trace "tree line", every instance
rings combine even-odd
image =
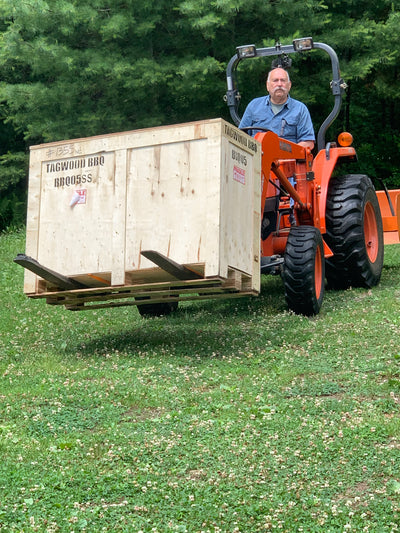
[[[254,44],[259,47],[291,43],[293,38],[310,36],[333,47],[339,57],[342,75],[348,87],[340,115],[328,132],[328,140],[334,141],[337,133],[346,130],[352,132],[359,159],[358,169],[376,179],[384,179],[389,187],[400,187],[400,154],[399,5],[400,1],[336,0],[140,0],[2,0],[0,6],[0,229],[23,222],[25,217],[29,146],[45,142],[218,117],[231,120],[223,97],[226,91],[225,69],[237,45]],[[316,131],[332,107],[330,61],[318,50],[294,58],[290,72],[293,96],[305,102],[310,110]],[[271,60],[257,59],[239,72],[239,86],[242,96],[241,113],[249,99],[265,93],[265,75]]]

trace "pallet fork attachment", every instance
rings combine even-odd
[[[19,254],[14,258],[14,262],[36,274],[45,280],[55,285],[59,288],[65,290],[69,290],[89,288],[89,286],[54,271],[42,265],[36,260],[24,254]]]
[[[176,262],[162,254],[156,251],[152,250],[145,251],[141,251],[141,255],[150,260],[159,267],[179,280],[192,280],[201,279],[204,277],[202,275]]]

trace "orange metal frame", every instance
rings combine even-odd
[[[382,217],[384,236],[384,244],[396,244],[400,242],[400,189],[396,189],[388,191],[392,204],[394,210],[394,214],[392,213],[389,202],[386,195],[386,192],[382,190],[377,191],[378,200]]]
[[[296,221],[300,225],[311,225],[320,229],[322,235],[326,234],[326,221],[325,217],[328,187],[334,168],[339,160],[345,158],[355,159],[356,153],[353,147],[340,147],[332,146],[320,151],[314,159],[309,149],[281,138],[273,132],[268,131],[264,133],[257,133],[255,137],[262,144],[262,184],[261,209],[263,214],[266,198],[276,197],[279,193],[278,187],[288,193],[289,197],[280,196],[280,210],[283,214],[279,216],[277,229],[269,235],[267,239],[261,241],[261,256],[269,257],[276,254],[283,255],[291,225],[289,219],[289,214],[285,214],[285,208],[290,208],[290,196],[292,199]],[[325,257],[329,257],[333,254],[324,240],[324,247]],[[295,188],[292,183],[291,177],[297,183]]]

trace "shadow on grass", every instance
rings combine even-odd
[[[288,313],[281,277],[263,276],[260,296],[231,299],[201,300],[181,303],[178,310],[169,316],[145,319],[140,317],[135,307],[98,311],[89,320],[85,320],[86,333],[83,340],[69,340],[65,352],[85,357],[120,352],[125,355],[142,357],[165,355],[192,357],[246,357],[250,354],[279,348],[284,344],[300,344],[307,341],[315,328],[322,329],[333,321],[345,320],[342,315],[351,312],[355,313],[367,306],[374,307],[388,288],[395,290],[399,285],[399,249],[388,251],[380,285],[372,289],[352,289],[345,291],[326,291],[323,307],[318,316],[309,318]]]
[[[261,294],[257,297],[247,297],[231,299],[203,300],[181,303],[177,311],[168,316],[149,318],[140,317],[136,308],[104,311],[103,319],[108,328],[95,328],[84,343],[69,342],[66,351],[86,356],[111,352],[121,352],[140,355],[180,355],[194,357],[224,357],[247,354],[258,348],[267,342],[282,345],[282,323],[292,316],[287,313],[281,280],[271,279],[263,280]],[[113,323],[118,325],[113,332]],[[117,317],[124,317],[119,323]]]

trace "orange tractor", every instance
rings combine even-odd
[[[309,315],[318,314],[323,300],[325,277],[332,288],[371,287],[379,282],[383,265],[384,247],[384,235],[380,205],[371,178],[362,174],[338,174],[337,170],[342,163],[355,162],[357,158],[350,133],[341,133],[338,137],[338,142],[326,142],[325,138],[327,130],[338,115],[346,85],[340,75],[338,59],[334,50],[326,44],[314,42],[312,38],[295,39],[292,45],[266,48],[257,48],[253,45],[239,47],[227,66],[227,89],[226,99],[233,121],[238,125],[240,121],[238,110],[240,99],[236,79],[236,70],[241,60],[276,55],[275,65],[286,67],[291,61],[288,54],[303,53],[315,49],[326,51],[330,57],[333,77],[331,87],[335,106],[320,128],[317,137],[317,153],[314,158],[310,150],[279,137],[271,131],[257,131],[254,136],[262,145],[262,182],[261,273],[282,273],[287,304],[294,312]],[[382,204],[391,198],[381,196]],[[389,216],[394,217],[393,210]]]
[[[243,59],[276,56],[282,67],[292,53],[304,53],[317,48],[330,56],[333,77],[331,85],[335,105],[317,133],[317,154],[270,131],[257,131],[254,138],[221,119],[215,119],[50,143],[31,148],[27,224],[26,254],[19,254],[14,261],[26,268],[24,291],[31,298],[45,298],[49,305],[63,305],[70,310],[96,309],[133,305],[145,316],[168,314],[176,309],[180,301],[213,298],[233,298],[260,293],[260,273],[282,274],[288,307],[295,312],[307,315],[317,314],[322,306],[326,278],[332,288],[371,287],[380,281],[386,235],[398,242],[398,191],[376,193],[370,178],[366,175],[339,173],[340,165],[357,160],[350,133],[340,133],[337,142],[325,142],[326,132],[339,113],[346,85],[340,76],[337,55],[330,46],[307,38],[294,40],[291,45],[266,48],[239,47],[227,66],[227,101],[234,123],[240,123],[238,111],[240,97],[236,84],[236,69]]]

